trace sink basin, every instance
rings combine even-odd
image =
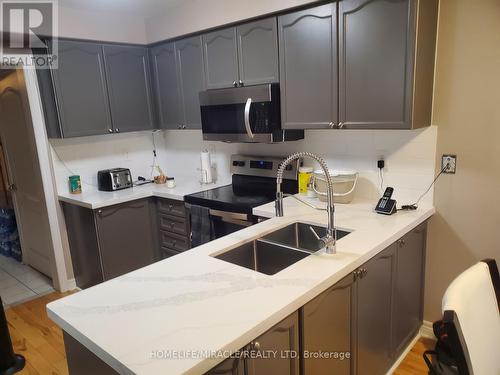
[[[314,252],[319,251],[321,247],[319,242],[310,229],[311,227],[315,230],[319,237],[325,236],[327,228],[326,227],[297,222],[270,233],[262,238],[264,240],[288,246],[309,252]],[[350,232],[336,229],[337,240],[349,234]]]
[[[218,255],[215,258],[262,273],[269,275],[273,275],[295,263],[310,255],[309,253],[278,244],[258,239],[242,245],[238,247]]]

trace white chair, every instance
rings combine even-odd
[[[500,292],[500,282],[498,268],[495,260],[487,259],[471,267],[458,276],[448,287],[442,301],[443,319],[445,330],[448,336],[453,356],[457,362],[458,370],[460,375],[500,375],[500,314],[499,310]]]

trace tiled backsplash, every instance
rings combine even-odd
[[[305,140],[280,144],[230,144],[219,142],[203,142],[200,130],[174,130],[158,132],[155,136],[159,164],[163,167],[169,176],[199,179],[200,152],[205,149],[211,151],[213,164],[216,168],[216,177],[229,180],[229,159],[231,154],[236,153],[255,155],[285,156],[296,151],[310,151],[324,156],[331,169],[354,169],[360,172],[360,180],[356,193],[357,197],[375,200],[380,194],[380,180],[376,162],[379,157],[385,158],[384,186],[393,186],[395,190],[395,198],[401,203],[413,203],[432,181],[435,173],[436,141],[437,130],[434,126],[424,129],[411,131],[403,130],[312,130],[306,131]],[[152,132],[136,133],[51,141],[55,152],[54,161],[59,191],[66,191],[68,174],[74,173],[82,175],[83,189],[95,189],[97,170],[115,167],[129,167],[135,179],[137,175],[150,176],[153,158],[152,149]],[[432,189],[423,201],[432,202]],[[59,161],[57,155],[64,160],[64,164]]]

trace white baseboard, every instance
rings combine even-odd
[[[392,375],[395,371],[403,361],[407,355],[411,350],[420,338],[421,336],[420,332],[416,334],[416,335],[411,341],[406,348],[387,373],[387,375]]]
[[[428,338],[435,339],[435,336],[433,331],[432,322],[424,320],[420,330],[420,335],[425,338]]]

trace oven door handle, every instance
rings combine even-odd
[[[250,221],[248,216],[247,214],[230,212],[223,211],[211,209],[209,211],[210,216],[213,216],[218,217],[225,222],[231,223],[243,226],[250,226],[254,223]]]
[[[248,98],[245,105],[244,114],[244,120],[246,131],[250,139],[252,139],[254,138],[254,134],[252,132],[250,124],[250,108],[252,103],[252,99],[250,98]]]

